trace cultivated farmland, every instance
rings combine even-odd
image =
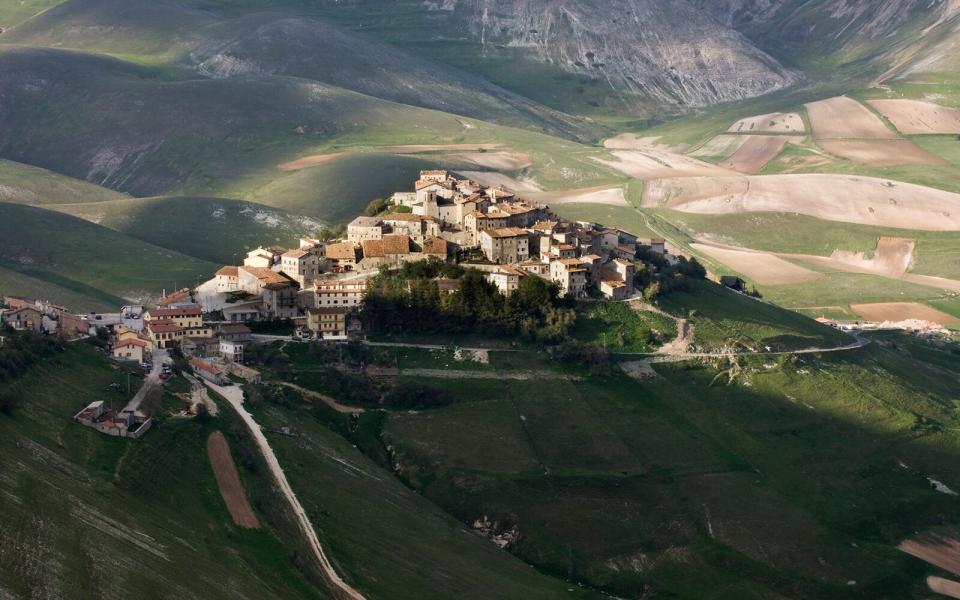
[[[885,117],[890,120],[901,133],[909,135],[918,134],[955,134],[960,133],[960,109],[941,106],[930,102],[902,99],[880,99],[868,101],[876,109]]]

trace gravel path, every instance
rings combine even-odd
[[[319,565],[333,590],[339,598],[354,600],[365,600],[364,596],[340,577],[327,557],[319,540],[317,533],[287,479],[267,439],[253,417],[243,406],[244,397],[242,389],[236,386],[218,386],[210,382],[205,382],[208,386],[226,399],[246,424],[261,452],[282,494],[287,500],[300,527],[304,534]]]

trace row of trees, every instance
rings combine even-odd
[[[478,271],[445,264],[432,264],[428,262],[407,264],[396,274],[380,273],[366,297],[361,315],[366,331],[384,333],[478,333],[490,335],[515,335],[547,342],[557,342],[565,339],[576,318],[575,313],[566,301],[559,299],[557,286],[536,277],[523,278],[514,294],[507,298]],[[451,294],[440,295],[435,276],[459,276],[459,289]]]

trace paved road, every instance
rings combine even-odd
[[[168,363],[168,355],[166,350],[157,349],[152,352],[153,367],[151,371],[144,380],[143,384],[135,395],[128,403],[123,410],[123,412],[136,412],[142,402],[150,391],[155,387],[160,384],[160,376],[163,364]]]
[[[324,574],[339,597],[351,600],[366,600],[362,594],[347,583],[339,576],[323,550],[316,532],[305,511],[288,482],[280,465],[261,428],[243,405],[244,396],[242,389],[236,386],[218,386],[208,381],[204,381],[208,386],[226,399],[246,424],[266,461],[268,467],[282,493],[287,500]]]

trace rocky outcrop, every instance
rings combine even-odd
[[[700,106],[758,96],[790,86],[799,76],[753,45],[743,35],[684,0],[447,0],[429,3],[434,12],[445,11],[483,46],[493,45],[523,49],[532,57],[567,71],[603,80],[616,89],[628,91],[665,103],[683,106]]]

